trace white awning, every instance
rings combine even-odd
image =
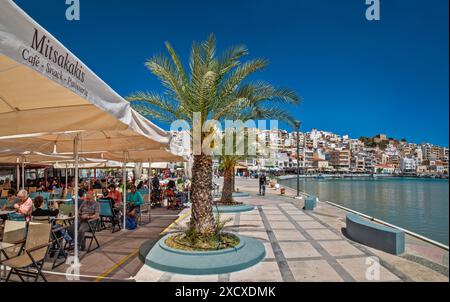
[[[33,20],[11,1],[0,1],[0,151],[7,149],[18,151],[37,151],[45,153],[58,152],[66,152],[73,151],[73,138],[77,133],[81,140],[80,146],[82,151],[119,151],[133,148],[158,150],[163,149],[168,150],[171,137],[167,132],[150,122],[131,108],[130,104],[115,92],[48,32]]]

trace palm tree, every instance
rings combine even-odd
[[[179,119],[187,121],[192,128],[195,122],[203,126],[207,119],[220,121],[231,116],[237,112],[249,109],[258,110],[259,106],[252,106],[252,104],[261,102],[257,93],[252,93],[252,87],[265,87],[261,85],[241,84],[248,76],[266,67],[268,62],[263,59],[254,59],[243,63],[239,60],[248,53],[247,49],[243,46],[232,47],[220,56],[216,56],[216,43],[214,35],[210,35],[207,40],[201,43],[194,42],[191,51],[188,74],[182,64],[180,58],[169,43],[165,43],[169,56],[156,56],[147,61],[146,65],[149,69],[161,82],[165,88],[164,94],[149,92],[136,92],[127,98],[132,104],[134,108],[147,117],[170,123],[175,120]],[[193,156],[191,200],[192,204],[190,226],[198,236],[210,236],[214,234],[214,217],[212,207],[212,155],[203,153]],[[209,133],[202,133],[199,141],[202,146]],[[193,115],[194,111],[200,113],[200,121],[194,120]],[[291,99],[295,99],[295,93],[285,90],[283,94],[291,94]]]
[[[295,119],[287,112],[278,105],[286,103],[298,104],[299,98],[291,91],[287,89],[277,89],[270,85],[262,82],[258,82],[255,84],[243,85],[248,92],[246,97],[253,100],[245,110],[237,111],[230,117],[234,120],[239,120],[243,121],[255,119],[276,119],[285,121],[289,124],[293,125]],[[224,173],[223,188],[220,203],[225,204],[229,204],[233,203],[232,193],[234,192],[235,182],[234,171],[238,161],[243,160],[255,155],[248,152],[249,141],[248,134],[249,129],[245,128],[244,137],[238,141],[237,137],[233,139],[233,148],[237,149],[238,145],[243,144],[244,154],[241,155],[235,154],[228,155],[223,152],[220,157]]]

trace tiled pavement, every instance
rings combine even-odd
[[[274,281],[366,281],[365,272],[367,268],[366,258],[371,255],[355,246],[342,235],[331,230],[310,214],[306,213],[290,203],[280,203],[275,205],[265,206],[259,206],[253,211],[245,213],[232,215],[222,215],[222,218],[229,217],[234,218],[234,224],[229,226],[229,230],[236,231],[240,234],[257,238],[263,241],[266,249],[266,257],[262,262],[248,269],[224,275],[191,276],[166,273],[144,266],[135,277],[136,281]],[[400,281],[406,277],[382,267],[380,274],[380,281]]]
[[[137,281],[232,281],[250,282],[255,281],[328,281],[336,282],[369,281],[365,274],[373,263],[373,257],[377,257],[380,264],[379,279],[374,281],[448,281],[448,256],[448,252],[437,251],[437,259],[444,260],[444,264],[427,257],[430,253],[418,254],[414,252],[418,242],[413,238],[407,238],[407,253],[399,257],[369,248],[348,239],[343,232],[345,212],[321,202],[314,212],[302,211],[303,201],[278,195],[270,189],[266,197],[256,196],[254,182],[238,180],[239,185],[252,195],[238,200],[257,206],[254,211],[238,214],[220,215],[224,218],[234,218],[227,226],[229,231],[237,232],[242,235],[249,236],[262,240],[266,249],[266,256],[262,262],[250,268],[240,271],[222,275],[189,276],[162,272],[144,265],[134,278]],[[421,246],[430,251],[437,249],[422,243]]]
[[[179,215],[178,211],[168,210],[164,208],[152,209],[152,218],[151,222],[138,227],[138,229],[130,231],[120,231],[113,233],[108,229],[97,232],[97,238],[100,244],[100,248],[87,254],[80,252],[81,263],[80,274],[80,281],[134,281],[133,276],[140,270],[143,265],[138,256],[138,250],[142,243],[150,239],[158,239],[160,233],[176,219]],[[60,282],[69,281],[66,277],[66,273],[71,271],[68,264],[64,264],[52,270],[50,263],[46,263],[44,267],[44,272],[48,281]],[[18,281],[17,277],[13,276],[12,279]]]
[[[220,215],[224,218],[232,217],[227,226],[228,230],[260,239],[266,248],[266,257],[262,262],[250,268],[229,274],[198,276],[172,274],[156,270],[142,264],[137,255],[137,250],[142,243],[149,239],[158,239],[160,233],[178,217],[178,213],[161,209],[155,210],[152,222],[145,225],[136,230],[111,233],[107,230],[97,233],[101,248],[83,257],[81,263],[81,281],[218,281],[337,281],[367,281],[366,272],[371,263],[369,256],[377,256],[381,264],[379,281],[441,281],[448,282],[448,252],[435,247],[420,240],[407,236],[406,254],[399,256],[395,256],[358,244],[346,238],[343,229],[345,225],[345,212],[320,201],[315,211],[311,212],[302,211],[303,201],[292,198],[292,191],[287,190],[287,196],[282,196],[270,188],[265,197],[256,195],[257,183],[253,180],[244,180],[237,178],[237,186],[243,191],[249,192],[252,196],[238,199],[243,202],[255,205],[255,210],[239,214]],[[49,281],[68,281],[64,275],[68,265],[62,265],[46,275]],[[190,216],[186,216],[179,224],[187,222]]]

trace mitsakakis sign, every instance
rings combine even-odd
[[[34,32],[29,47],[20,47],[21,56],[25,63],[42,73],[54,79],[65,86],[86,97],[88,96],[88,92],[83,84],[86,79],[86,74],[83,69],[83,65],[79,61],[72,58],[69,53],[54,45],[47,35],[34,28]]]

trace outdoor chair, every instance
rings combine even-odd
[[[73,216],[75,213],[75,209],[74,204],[68,204],[64,203],[59,205],[59,209],[60,213],[61,213],[68,216]]]
[[[28,193],[33,193],[37,191],[37,187],[28,187]]]
[[[42,272],[42,268],[44,264],[48,251],[48,249],[51,244],[50,240],[51,226],[49,223],[30,223],[28,227],[28,232],[23,253],[17,256],[4,260],[2,264],[10,267],[10,271],[5,281],[8,282],[12,274],[16,274],[22,282],[26,282],[23,277],[34,277],[35,283],[40,276],[45,281],[47,282],[47,280]]]
[[[2,254],[6,257],[6,259],[19,255],[22,250],[25,243],[26,229],[26,221],[17,221],[7,220],[5,223],[3,235],[2,242],[13,244],[13,246],[6,248],[1,250]]]
[[[153,207],[162,207],[163,203],[163,193],[162,189],[155,189],[151,191],[151,202]]]
[[[8,190],[6,189],[7,190],[3,189],[1,192],[1,196],[0,197],[3,197],[1,198],[6,197],[8,196]]]
[[[35,197],[39,195],[39,192],[33,192],[28,194],[30,195],[28,197],[34,200]]]
[[[57,225],[52,218],[48,216],[33,216],[31,221],[38,223],[48,223],[52,225],[51,232],[51,238],[52,244],[49,250],[49,254],[53,254],[52,269],[59,266],[65,262],[67,258],[67,254],[64,253],[64,249],[63,238],[61,232],[65,230],[67,226]],[[59,254],[65,254],[65,257],[59,258]]]
[[[105,229],[107,228],[105,224],[105,222],[107,222],[111,223],[112,227],[111,231],[113,233],[117,231],[121,230],[120,222],[120,218],[118,214],[114,211],[111,200],[109,199],[99,199],[98,201],[99,205],[100,219],[100,229]],[[116,231],[116,227],[117,225],[118,229]]]
[[[42,196],[44,199],[45,204],[47,204],[51,194],[50,192],[45,192],[39,191],[41,192],[34,192],[29,194],[29,198],[30,198],[34,200],[36,196]]]
[[[58,188],[52,191],[54,192],[52,193],[53,197],[53,198],[58,199],[62,198],[63,189],[62,188]]]
[[[147,222],[151,222],[151,202],[144,202],[144,203],[140,205],[140,210],[139,223],[142,224],[142,218],[143,216],[147,217]]]
[[[32,222],[41,223],[49,223],[50,221],[49,216],[32,216],[31,219]]]
[[[7,205],[7,199],[5,198],[0,198],[0,210],[6,203]]]
[[[86,232],[85,236],[86,244],[88,239],[89,240],[88,249],[87,247],[86,254],[87,254],[101,247],[96,237],[96,232],[100,222],[100,218],[95,218],[97,219],[92,219],[88,221],[89,226],[89,230]],[[95,245],[92,249],[92,243],[95,243]]]
[[[21,221],[25,222],[26,220],[25,216],[22,214],[17,213],[13,212],[14,213],[9,213],[8,216],[8,220],[15,221]]]

